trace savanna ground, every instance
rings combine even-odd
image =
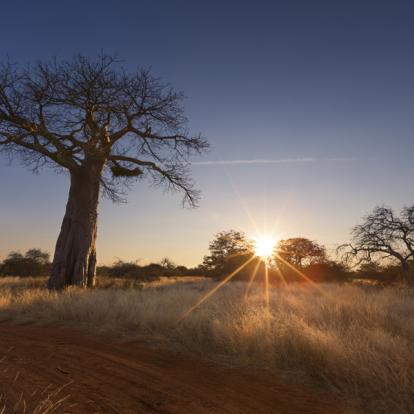
[[[186,279],[188,283],[163,283],[135,285],[127,281],[114,282],[101,280],[101,287],[90,291],[70,289],[62,293],[49,292],[42,288],[44,279],[2,278],[0,282],[0,335],[4,344],[0,364],[6,364],[9,371],[0,367],[4,412],[13,412],[13,404],[22,411],[33,399],[38,406],[28,413],[73,412],[63,406],[69,407],[77,393],[75,384],[67,381],[64,389],[52,388],[45,382],[34,398],[26,395],[30,388],[22,385],[20,394],[10,390],[25,382],[24,367],[20,370],[6,362],[18,358],[19,341],[25,342],[26,352],[32,352],[38,362],[37,370],[47,369],[47,361],[57,358],[61,349],[66,349],[64,357],[56,361],[60,375],[76,378],[76,367],[70,366],[68,352],[83,361],[82,351],[91,353],[84,362],[90,371],[98,375],[102,361],[95,358],[108,354],[106,376],[115,375],[120,366],[127,372],[135,364],[143,381],[133,386],[142,390],[148,378],[183,387],[180,392],[187,405],[182,407],[170,394],[169,403],[155,401],[155,405],[139,407],[129,411],[101,401],[91,412],[229,412],[309,413],[313,412],[378,413],[414,413],[414,291],[396,287],[384,288],[329,284],[322,284],[317,287],[306,284],[271,287],[269,310],[265,306],[262,283],[256,283],[246,298],[246,284],[239,282],[229,283],[184,319],[182,315],[214,286],[213,282],[200,279]],[[109,349],[104,348],[94,354],[90,350],[111,343],[98,338],[118,338],[125,344],[122,356],[115,358]],[[78,336],[61,330],[57,326],[98,335],[80,345]],[[176,392],[165,385],[160,385],[151,391],[158,395]],[[226,407],[226,397],[230,401],[237,393],[240,406]],[[205,410],[196,410],[190,393],[196,393],[198,400]],[[90,401],[98,394],[94,384],[89,384]],[[121,378],[126,383],[136,381],[137,372],[131,371],[130,378]],[[128,399],[128,388],[121,389],[116,397]],[[263,404],[258,408],[249,396],[249,392]],[[192,390],[183,386],[195,380]],[[212,392],[214,387],[222,388],[221,394]],[[323,405],[325,397],[334,404]],[[142,358],[155,363],[146,366]]]

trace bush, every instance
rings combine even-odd
[[[175,266],[171,261],[164,258],[161,262],[163,264],[157,263],[151,263],[142,267],[136,262],[125,262],[121,260],[116,261],[112,266],[99,266],[97,269],[97,276],[105,276],[115,278],[123,278],[144,281],[153,281],[158,279],[163,276],[184,276],[195,275],[198,269],[189,269],[184,266]]]
[[[167,276],[173,271],[169,270],[168,271],[161,265],[156,263],[152,263],[148,265],[144,266],[140,266],[135,262],[126,262],[119,260],[111,266],[104,266],[98,267],[97,274],[98,272],[98,276],[106,276],[114,278],[123,278],[143,281],[147,281],[158,280],[162,276]]]

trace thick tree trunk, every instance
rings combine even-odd
[[[71,173],[71,179],[69,195],[65,214],[55,249],[51,275],[48,284],[49,289],[62,289],[66,286],[73,285],[83,287],[91,287],[95,284],[96,264],[96,245],[98,210],[100,187],[100,182],[103,166],[103,162],[91,161],[86,161],[80,169]]]

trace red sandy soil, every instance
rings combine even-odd
[[[47,394],[40,391],[47,389],[51,391],[67,384],[55,399],[67,396],[68,400],[55,413],[100,413],[104,414],[121,413],[145,413],[206,414],[214,413],[335,414],[342,411],[330,396],[318,395],[302,387],[288,385],[267,374],[263,375],[246,373],[241,369],[231,369],[164,350],[155,349],[136,342],[121,343],[111,339],[91,336],[74,330],[46,327],[0,325],[0,394],[4,391],[9,408],[21,397],[26,403],[26,413],[33,413],[35,405]]]

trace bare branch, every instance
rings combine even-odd
[[[413,218],[414,206],[404,208],[398,218],[390,207],[375,207],[372,213],[366,216],[363,223],[354,227],[352,232],[353,236],[353,243],[339,246],[338,251],[343,251],[343,259],[347,261],[353,260],[356,265],[367,263],[373,263],[377,259],[393,259],[400,263],[403,269],[408,270],[414,267],[414,222]]]
[[[165,184],[167,188],[181,191],[190,205],[195,205],[198,194],[188,176],[189,157],[205,151],[209,144],[199,135],[193,136],[189,134],[182,104],[184,97],[169,86],[150,74],[149,70],[139,70],[131,75],[118,66],[119,62],[114,57],[102,54],[95,61],[79,55],[68,61],[39,62],[22,70],[8,62],[0,68],[0,148],[12,154],[19,154],[27,164],[47,163],[74,171],[93,161],[105,166],[102,181],[104,191],[113,194],[117,192],[116,186],[124,187],[128,179],[132,180],[138,177],[147,177],[155,184]]]

